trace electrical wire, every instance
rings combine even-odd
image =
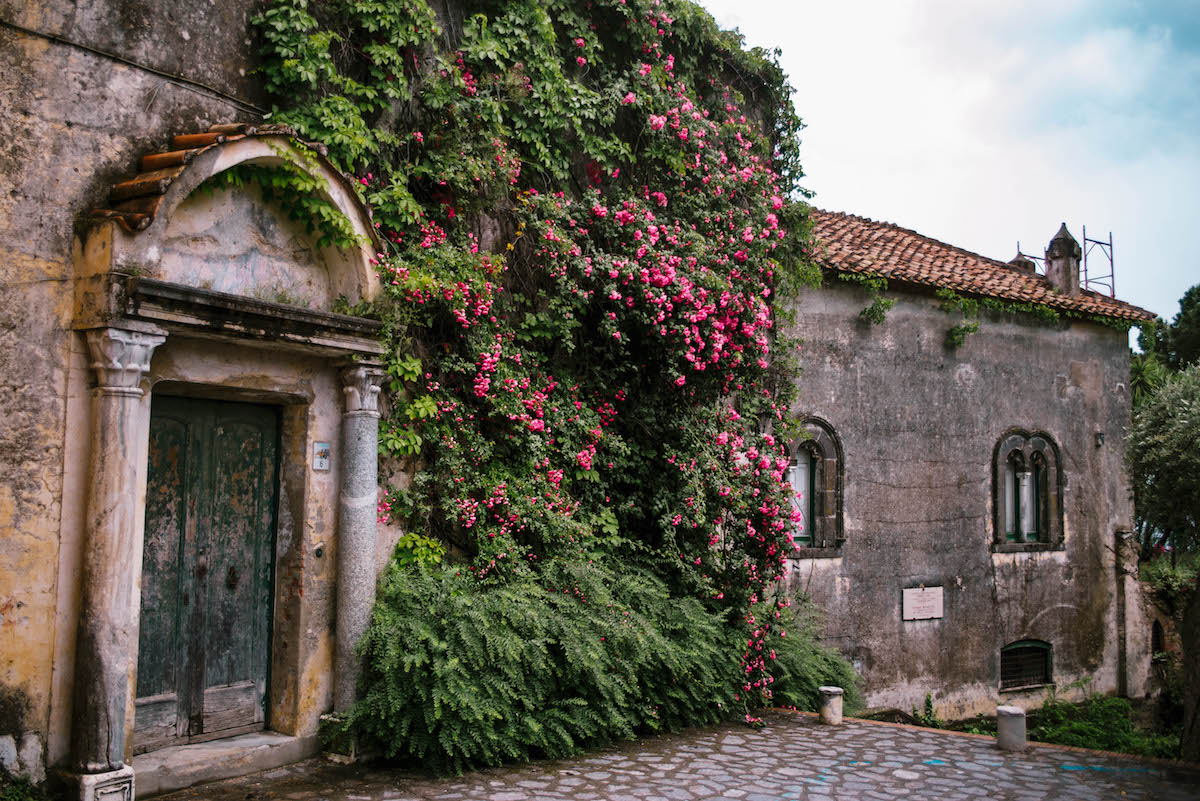
[[[0,18],[0,25],[28,35],[38,37],[54,43],[65,45],[159,76],[176,85],[193,91],[202,90],[220,99],[262,116],[266,115],[268,111],[248,101],[201,82],[141,64],[124,57],[58,36],[27,28],[16,23]]]

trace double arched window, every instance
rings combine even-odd
[[[826,421],[811,417],[801,422],[802,433],[790,443],[791,460],[788,471],[788,479],[793,492],[793,507],[800,517],[793,532],[794,541],[804,549],[820,549],[831,554],[843,542],[842,507],[843,468],[841,445],[832,428]]]
[[[1061,463],[1057,447],[1049,436],[1043,433],[1014,429],[1006,433],[997,445],[994,459],[995,545],[1021,548],[1038,545],[1057,546],[1062,542],[1061,488]]]

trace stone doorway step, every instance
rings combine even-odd
[[[140,799],[216,780],[238,777],[304,760],[321,750],[317,736],[294,737],[268,731],[262,731],[208,742],[168,747],[136,756],[133,760],[136,797]]]

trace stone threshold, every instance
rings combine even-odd
[[[320,743],[316,736],[294,737],[268,731],[261,731],[207,742],[167,747],[136,756],[132,760],[135,776],[136,798],[141,799],[217,780],[233,778],[290,764],[309,758],[320,751]]]

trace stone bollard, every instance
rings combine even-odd
[[[829,725],[840,725],[843,717],[843,698],[844,692],[843,688],[832,686],[819,686],[820,700],[819,715],[822,723]]]
[[[1025,711],[1019,707],[1011,706],[997,706],[997,744],[1001,749],[1011,751],[1021,751],[1027,747]]]

